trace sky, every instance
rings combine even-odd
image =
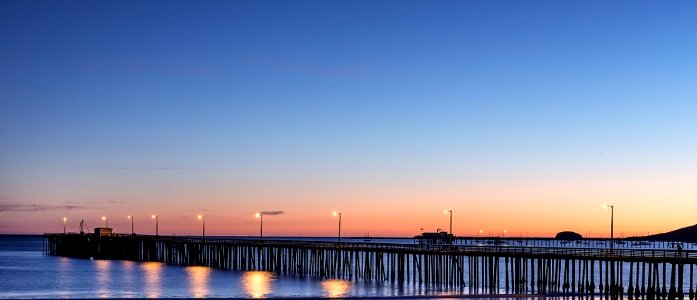
[[[447,209],[453,210],[453,233],[468,236],[550,236],[567,229],[589,236],[610,236],[610,212],[602,206],[614,204],[615,236],[632,236],[667,231],[697,223],[697,22],[697,3],[687,1],[66,1],[0,1],[0,234],[62,232],[65,216],[68,231],[76,231],[81,219],[91,228],[104,225],[102,215],[117,232],[130,233],[130,214],[137,233],[154,234],[153,213],[159,216],[160,234],[197,235],[203,226],[196,216],[205,214],[207,235],[257,235],[260,223],[253,215],[259,211],[283,211],[264,217],[264,236],[335,236],[338,220],[331,211],[341,211],[343,236],[413,236],[423,231],[449,230]]]

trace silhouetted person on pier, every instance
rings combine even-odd
[[[681,257],[682,253],[682,246],[683,245],[679,244],[677,246],[677,256],[680,257]]]

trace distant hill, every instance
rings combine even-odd
[[[634,240],[657,241],[670,241],[693,242],[697,242],[697,224],[692,226],[691,226],[664,233],[652,235],[641,237],[635,237],[627,238],[627,240]]]
[[[575,232],[569,231],[563,231],[556,234],[555,239],[562,240],[578,240],[583,239],[582,235]]]

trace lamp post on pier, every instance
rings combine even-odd
[[[610,208],[611,212],[611,216],[610,229],[611,229],[610,236],[610,254],[612,254],[614,249],[614,205],[605,205],[605,209]]]
[[[66,227],[67,221],[67,217],[64,217],[63,220],[63,226],[64,224],[63,228],[64,230],[63,229],[63,234],[66,234]]]
[[[449,214],[449,232],[451,235],[453,234],[452,229],[452,221],[453,211],[450,209],[445,209],[444,212],[445,214]]]
[[[260,240],[263,240],[263,213],[259,212],[255,214],[255,218],[256,217],[260,219]]]
[[[201,215],[198,215],[198,219],[201,220],[202,220],[202,237],[205,238],[205,216]]]
[[[341,241],[341,225],[342,213],[340,212],[335,211],[334,213],[333,211],[333,215],[339,217],[338,222],[338,243],[342,242]]]
[[[134,216],[130,215],[126,217],[131,220],[131,235],[134,235]]]
[[[155,230],[156,236],[159,236],[159,219],[157,215],[154,214],[150,217],[155,220]]]
[[[444,213],[449,214],[449,233],[448,231],[449,236],[448,239],[449,243],[452,243],[454,236],[453,232],[452,231],[452,217],[453,213],[452,209],[446,209],[445,208]]]
[[[605,205],[605,208],[610,208],[611,212],[611,216],[610,229],[611,229],[610,236],[610,256],[613,257],[614,243],[614,205]],[[615,282],[615,261],[610,259],[610,293],[614,295],[617,289],[617,285]]]
[[[101,218],[105,223],[105,228],[108,228],[108,220],[106,216],[102,216],[102,218]]]

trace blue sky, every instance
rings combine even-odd
[[[261,194],[231,200],[236,203],[269,202],[268,206],[306,206],[316,202],[310,187],[324,186],[340,194],[357,186],[382,195],[404,186],[418,185],[425,191],[446,186],[455,193],[460,185],[508,186],[569,180],[595,185],[594,178],[627,178],[631,181],[665,175],[694,179],[697,121],[697,55],[697,4],[686,1],[662,3],[646,1],[315,1],[3,1],[0,6],[0,202],[8,204],[129,203],[152,201],[159,204],[174,186],[188,191],[229,196],[239,193]],[[674,199],[678,204],[697,193],[689,185],[681,185],[682,195]],[[290,190],[297,197],[279,200],[258,200],[274,198]],[[263,189],[278,189],[280,194],[263,194]]]

